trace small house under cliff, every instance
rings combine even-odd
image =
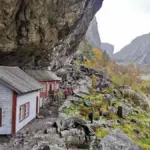
[[[47,70],[26,70],[24,71],[30,75],[30,76],[34,78],[38,81],[43,85],[44,85],[44,88],[41,90],[40,95],[40,106],[42,106],[46,101],[47,103],[48,98],[51,96],[57,95],[59,91],[60,84],[61,78],[60,79],[57,75],[56,77],[56,74],[51,71]]]
[[[17,132],[26,125],[32,120],[34,119],[39,112],[39,105],[40,91],[43,87],[42,86],[38,81],[31,77],[23,71],[18,67],[12,67],[0,66],[0,135],[5,135],[14,134]]]

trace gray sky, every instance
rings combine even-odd
[[[148,33],[150,32],[150,0],[104,0],[103,6],[102,7],[96,16],[97,18],[99,29],[101,40],[103,42],[107,42],[113,44],[115,47],[115,52],[120,50],[123,47],[128,44],[136,37],[143,34]]]

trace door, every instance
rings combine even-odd
[[[36,114],[40,113],[39,112],[39,106],[38,95],[36,98]]]
[[[54,83],[52,83],[51,82],[50,87],[49,93],[52,94],[54,90]]]

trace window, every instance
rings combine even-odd
[[[42,90],[41,88],[41,92],[46,92],[46,84],[44,84]]]
[[[0,107],[0,127],[2,127],[2,109]]]
[[[20,106],[19,115],[19,120],[20,122],[25,119],[29,116],[29,102],[25,104]]]

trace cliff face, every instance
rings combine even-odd
[[[96,17],[94,17],[90,24],[86,34],[86,40],[88,40],[91,45],[96,48],[101,49],[101,42],[98,30],[97,22]]]
[[[94,15],[100,8],[103,0],[41,0],[0,0],[0,65],[18,65],[22,67],[35,68],[35,67],[42,68],[49,67],[54,70],[57,69],[68,62],[74,52],[75,52],[78,45],[87,31],[88,26]]]
[[[128,45],[123,48],[122,49],[122,50],[114,54],[113,58],[117,61],[121,63],[129,63],[133,62],[139,65],[149,65],[150,63],[150,58],[149,60],[150,52],[150,33],[148,34],[142,35],[136,38]]]

